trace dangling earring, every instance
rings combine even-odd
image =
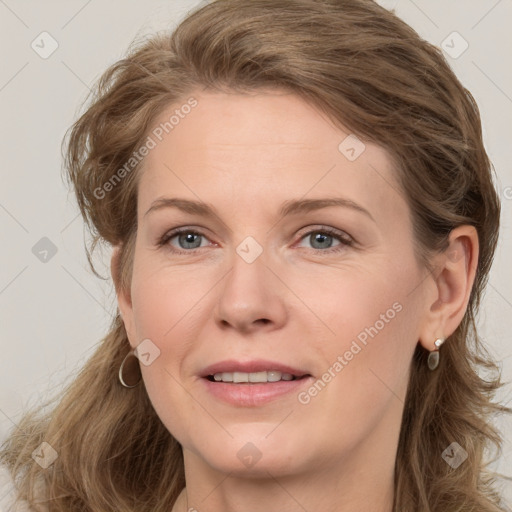
[[[135,350],[131,350],[125,357],[119,369],[119,380],[122,385],[127,388],[131,388],[135,387],[139,384],[142,379],[138,357],[135,354]],[[130,356],[133,356],[133,359],[130,359],[125,369],[125,364]]]
[[[440,354],[439,350],[440,346],[444,343],[445,340],[441,338],[437,338],[434,344],[436,348],[432,351],[429,354],[427,363],[430,370],[434,370],[438,367],[440,358]]]

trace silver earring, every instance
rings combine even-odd
[[[135,350],[131,350],[125,357],[119,369],[119,380],[122,385],[127,388],[133,388],[137,386],[142,379],[142,375],[140,369],[139,360],[135,354]],[[133,359],[127,359],[133,356]],[[125,363],[127,364],[125,368]]]
[[[434,344],[436,348],[432,351],[429,354],[427,363],[430,370],[434,370],[438,367],[440,358],[440,354],[439,350],[440,346],[444,343],[445,340],[441,338],[436,339],[436,340]]]

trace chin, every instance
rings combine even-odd
[[[246,425],[245,429],[239,424],[234,435],[234,429],[227,428],[233,436],[233,439],[223,433],[221,438],[212,439],[204,436],[201,443],[195,446],[192,451],[196,454],[208,465],[215,470],[233,476],[248,478],[268,478],[269,474],[275,477],[296,474],[306,471],[311,461],[309,455],[304,452],[304,435],[300,436],[295,440],[284,430],[279,433],[274,432],[269,435],[270,430],[267,425],[262,426],[257,430],[254,425]]]

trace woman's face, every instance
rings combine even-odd
[[[334,127],[322,114],[291,93],[263,91],[249,95],[197,92],[193,108],[175,105],[163,112],[151,131],[138,193],[138,225],[130,296],[119,296],[119,302],[132,347],[141,344],[141,370],[150,400],[163,423],[183,446],[186,459],[201,467],[232,474],[279,475],[304,473],[338,465],[357,471],[358,465],[384,453],[395,454],[410,364],[424,322],[425,296],[422,284],[426,272],[415,260],[410,212],[397,183],[389,157],[383,149],[369,143],[365,146],[347,132]]]

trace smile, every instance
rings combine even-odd
[[[248,372],[227,372],[217,373],[207,376],[208,380],[216,382],[233,383],[270,383],[282,381],[290,381],[303,378],[306,375],[296,376],[292,374],[275,370],[273,371],[263,371],[247,373]]]

